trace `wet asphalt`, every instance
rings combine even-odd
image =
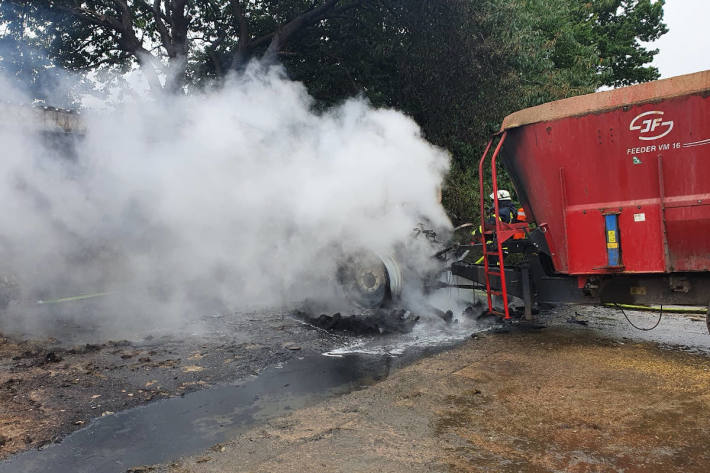
[[[262,346],[281,346],[282,356],[265,357],[260,369],[230,380],[228,376],[215,376],[211,387],[127,409],[114,414],[95,418],[84,427],[56,443],[40,449],[17,454],[0,463],[0,472],[100,471],[105,472],[124,472],[136,466],[170,462],[180,457],[196,453],[227,440],[250,426],[318,402],[326,398],[361,389],[386,377],[394,370],[424,356],[454,346],[473,334],[486,331],[531,330],[528,326],[500,326],[485,320],[466,319],[460,316],[451,325],[435,320],[418,324],[411,333],[368,336],[328,332],[289,316],[273,316],[265,326],[257,315],[252,319],[240,317],[238,323],[228,318],[214,316],[201,325],[200,340],[237,338],[242,344],[262,342]],[[655,342],[668,349],[710,355],[710,339],[702,314],[663,314],[657,328],[652,331],[643,331],[633,328],[618,309],[594,307],[562,307],[542,311],[537,317],[535,330],[549,326],[615,340],[619,343],[636,340]],[[649,327],[656,323],[659,313],[634,311],[625,313],[638,327]],[[288,328],[269,342],[270,332],[283,331]],[[161,342],[179,344],[178,339],[165,339]],[[210,351],[206,341],[204,352]]]
[[[106,416],[95,418],[85,427],[64,438],[61,442],[15,455],[0,464],[0,472],[124,472],[135,466],[169,462],[186,455],[194,454],[230,438],[256,423],[280,416],[291,410],[308,406],[327,398],[364,388],[387,377],[392,371],[417,359],[453,346],[474,332],[485,330],[472,320],[461,320],[453,325],[435,321],[430,325],[423,323],[410,333],[366,337],[335,333],[336,344],[331,337],[329,349],[315,354],[311,349],[286,361],[278,361],[261,371],[235,382],[156,401]],[[320,334],[324,331],[294,318],[288,318]],[[299,345],[297,350],[289,350],[300,354],[304,350]]]

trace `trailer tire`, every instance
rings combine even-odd
[[[706,313],[706,324],[708,329],[709,335],[710,333],[710,304],[708,304],[708,309]]]
[[[364,309],[374,309],[383,305],[388,295],[388,283],[387,270],[383,261],[376,254],[365,251],[360,251],[351,255],[340,263],[337,272],[337,279],[349,300],[357,306]]]

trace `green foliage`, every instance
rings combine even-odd
[[[586,12],[590,35],[587,39],[588,43],[597,45],[600,60],[598,70],[603,85],[620,86],[657,79],[660,75],[655,67],[646,66],[658,51],[645,49],[638,41],[647,42],[654,41],[669,30],[663,22],[663,12],[664,0],[598,0],[591,3]]]
[[[298,37],[289,49],[296,53],[282,58],[293,78],[305,82],[313,95],[323,103],[333,103],[355,94],[363,94],[376,106],[396,107],[411,116],[420,124],[428,140],[449,150],[452,155],[452,169],[443,196],[445,206],[456,222],[470,220],[478,211],[477,161],[488,136],[498,128],[502,117],[509,112],[525,106],[529,103],[519,92],[534,90],[525,73],[533,67],[542,70],[551,68],[535,32],[528,24],[524,9],[509,1],[469,0],[438,2],[423,0],[389,0],[375,3],[354,13],[354,17],[332,19]]]
[[[41,102],[46,100],[51,90],[56,89],[61,79],[55,70],[53,58],[49,57],[45,52],[46,46],[46,39],[40,36],[28,35],[26,31],[39,27],[32,15],[32,9],[29,3],[21,4],[10,4],[0,4],[0,68],[3,78],[9,81],[13,87],[26,93],[35,100]]]
[[[332,103],[354,94],[363,94],[376,105],[396,107],[411,115],[422,127],[427,138],[452,152],[452,169],[443,196],[445,205],[456,224],[479,218],[477,163],[490,134],[497,130],[503,117],[515,110],[566,97],[592,92],[604,85],[618,85],[655,79],[658,71],[646,65],[654,55],[641,47],[638,42],[654,40],[666,30],[662,22],[662,2],[607,0],[580,2],[573,0],[457,0],[438,2],[423,0],[385,0],[371,3],[346,18],[333,18],[300,36],[283,59],[293,77],[306,83],[313,94],[323,103]],[[500,185],[510,188],[510,183],[504,176]],[[620,51],[626,52],[623,61],[618,58]]]
[[[309,0],[160,0],[157,12],[148,1],[9,0],[0,4],[0,25],[8,24],[10,6],[24,8],[30,21],[23,24],[22,31],[32,31],[32,40],[44,49],[48,60],[75,71],[121,70],[150,64],[141,59],[148,55],[174,64],[178,71],[177,90],[201,87],[220,79],[252,57],[260,57],[274,46],[292,78],[303,81],[323,108],[357,94],[368,98],[374,105],[398,108],[417,120],[428,140],[452,152],[452,170],[443,193],[444,203],[456,224],[478,218],[478,187],[477,164],[489,136],[498,129],[503,117],[515,110],[574,95],[592,92],[602,86],[619,86],[658,78],[658,71],[648,65],[657,51],[644,48],[641,43],[655,40],[667,31],[663,21],[663,0]],[[9,37],[0,30],[0,41]],[[510,187],[504,177],[501,186]]]

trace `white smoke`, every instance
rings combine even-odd
[[[123,94],[131,99],[102,110],[81,113],[82,132],[72,138],[74,158],[67,159],[52,141],[43,136],[31,118],[0,122],[2,150],[0,181],[0,272],[17,278],[24,301],[95,292],[111,292],[117,295],[93,317],[112,317],[124,324],[158,318],[163,323],[203,309],[207,300],[228,308],[289,306],[305,299],[336,297],[334,276],[338,255],[360,247],[386,255],[410,241],[413,228],[422,221],[439,230],[451,227],[437,196],[449,162],[448,153],[426,142],[415,122],[398,111],[374,108],[359,97],[319,113],[303,85],[287,79],[282,69],[252,64],[243,75],[232,78],[217,90],[183,96],[166,95],[138,99],[136,94]],[[20,302],[0,324],[27,317],[27,307]],[[16,100],[18,93],[0,85],[0,103]],[[411,253],[425,260],[430,255],[419,247]]]

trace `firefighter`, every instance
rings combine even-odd
[[[494,205],[489,211],[491,216],[487,218],[487,223],[491,225],[495,225],[495,219],[498,218],[503,222],[508,223],[515,223],[517,220],[518,210],[512,201],[511,196],[509,191],[501,189],[497,193],[499,216],[496,217]],[[477,243],[483,230],[479,225],[479,228],[473,232],[474,242]],[[497,255],[489,255],[489,264],[494,266],[497,265]],[[475,263],[480,264],[483,260],[483,256]],[[489,195],[492,200],[495,198],[493,193]],[[493,243],[493,240],[489,240],[485,243],[489,244]]]
[[[510,192],[506,190],[498,190],[497,195],[500,217],[499,215],[500,220],[506,223],[513,223],[516,221],[517,211],[517,207],[512,203]],[[490,198],[493,199],[494,195],[490,193]],[[495,218],[495,215],[492,217]]]
[[[498,190],[497,194],[498,200],[499,212],[500,216],[498,217],[502,222],[509,223],[515,223],[517,220],[518,210],[512,202],[510,192],[506,190]],[[487,219],[487,223],[491,225],[495,225],[496,214],[495,213],[495,208],[493,205],[489,210],[490,215]],[[479,225],[479,228],[473,232],[475,242],[478,242],[479,237],[483,230]],[[495,199],[493,192],[490,196],[491,200]]]
[[[489,209],[489,217],[485,220],[488,225],[495,225],[497,217],[501,222],[508,223],[517,223],[518,209],[513,203],[509,191],[501,189],[497,191],[497,195],[490,194],[491,201],[497,196],[498,204],[498,216],[495,212],[495,206]],[[488,252],[488,264],[489,268],[494,268],[499,265],[499,258],[495,251]],[[483,230],[479,225],[479,228],[473,232],[474,242],[479,242]],[[494,307],[498,307],[498,297],[495,295],[491,295],[492,301]],[[495,242],[495,234],[493,237],[486,240],[485,244],[488,246]],[[485,256],[481,256],[476,262],[477,265],[483,263]]]

